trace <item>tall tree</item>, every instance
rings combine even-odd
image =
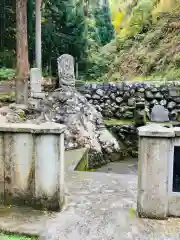
[[[99,35],[102,45],[104,45],[108,43],[113,39],[114,35],[114,28],[112,22],[110,9],[108,0],[103,0],[101,4],[99,4],[99,6],[95,11],[95,15],[96,25]]]
[[[29,69],[28,54],[28,50],[27,29],[27,0],[16,0],[16,46],[17,64],[17,68],[16,89],[16,103],[21,104],[27,104],[28,98],[28,83]]]

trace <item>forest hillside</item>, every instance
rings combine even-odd
[[[89,77],[101,81],[117,81],[120,79],[128,80],[137,79],[141,80],[150,79],[157,80],[161,79],[172,80],[176,80],[180,78],[180,0],[161,0],[157,1],[149,0],[131,0],[127,1],[123,0],[111,0],[111,5],[112,19],[116,33],[115,38],[111,42],[99,49],[99,52],[92,56],[92,60],[94,63],[93,68],[89,69]]]

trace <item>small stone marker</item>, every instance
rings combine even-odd
[[[169,122],[169,119],[168,110],[163,107],[165,106],[159,105],[155,105],[152,109],[150,117],[151,121],[156,122]]]
[[[75,87],[75,83],[74,66],[74,58],[70,55],[66,54],[62,54],[57,60],[58,64],[58,69],[59,83],[59,87],[63,86],[74,87]]]
[[[177,95],[177,90],[175,86],[171,86],[170,88],[169,86],[169,94],[171,97],[175,97],[179,95]]]
[[[37,68],[32,68],[30,71],[30,89],[32,94],[35,93],[41,93],[41,78],[42,80],[41,70]]]

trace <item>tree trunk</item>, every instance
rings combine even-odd
[[[28,100],[28,83],[29,69],[28,54],[28,50],[27,29],[27,0],[16,0],[16,35],[17,43],[16,47],[17,63],[17,68],[16,89],[16,103],[19,104],[27,104]]]
[[[36,0],[36,67],[40,69],[40,71],[42,67],[41,58],[42,60],[41,53],[41,0]]]

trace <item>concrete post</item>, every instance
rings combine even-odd
[[[64,201],[64,134],[65,126],[58,124],[50,123],[46,123],[38,125],[32,124],[0,124],[0,166],[3,170],[0,173],[0,191],[1,203],[13,205],[11,204],[32,206],[39,209],[56,210],[60,210]]]
[[[142,217],[154,218],[161,219],[165,219],[168,215],[168,167],[169,161],[173,146],[173,139],[175,135],[173,128],[169,128],[163,127],[157,124],[153,124],[145,126],[139,128],[139,146],[138,179],[138,190],[137,211],[139,216]]]

